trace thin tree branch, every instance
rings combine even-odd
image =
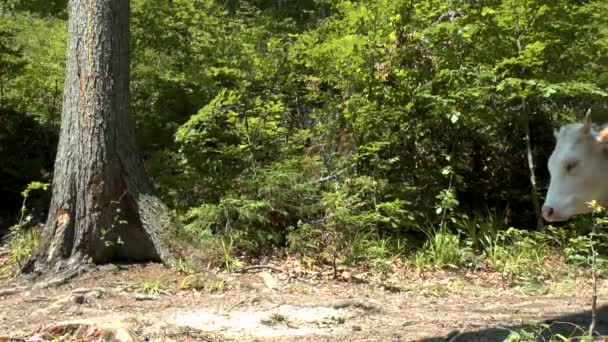
[[[590,247],[592,255],[591,261],[592,271],[592,294],[591,321],[589,329],[589,336],[592,337],[595,330],[596,324],[596,316],[597,294],[597,275],[596,256],[596,252],[594,246],[595,241],[594,240],[596,234],[597,228],[597,221],[595,215],[595,207],[592,213],[592,232],[590,236]]]

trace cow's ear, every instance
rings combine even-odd
[[[607,127],[603,127],[595,136],[597,142],[600,143],[604,144],[608,144],[608,125]]]
[[[591,132],[592,124],[590,114],[590,108],[586,113],[584,118],[583,121],[582,133],[586,135],[590,133]]]

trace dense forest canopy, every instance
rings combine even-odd
[[[163,200],[180,216],[186,228],[204,240],[214,236],[229,236],[239,250],[252,253],[279,247],[331,260],[364,236],[416,243],[432,227],[457,231],[473,218],[534,230],[539,213],[533,202],[541,200],[548,183],[546,161],[554,145],[553,128],[580,119],[589,107],[596,121],[608,121],[608,2],[601,0],[486,0],[418,1],[238,0],[132,0],[132,110],[136,120],[139,148]],[[66,1],[7,0],[0,5],[0,169],[1,225],[11,226],[21,205],[20,191],[31,181],[49,181],[60,121],[67,37]]]

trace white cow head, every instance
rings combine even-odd
[[[548,162],[548,167],[551,177],[550,183],[545,202],[542,209],[543,218],[550,222],[565,221],[575,215],[589,213],[593,210],[589,208],[588,202],[595,200],[604,206],[608,200],[608,126],[600,129],[592,125],[589,111],[582,122],[565,125],[554,133],[557,140],[555,148]]]

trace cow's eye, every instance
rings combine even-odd
[[[578,161],[571,161],[566,164],[566,170],[567,172],[571,172],[578,164]]]

